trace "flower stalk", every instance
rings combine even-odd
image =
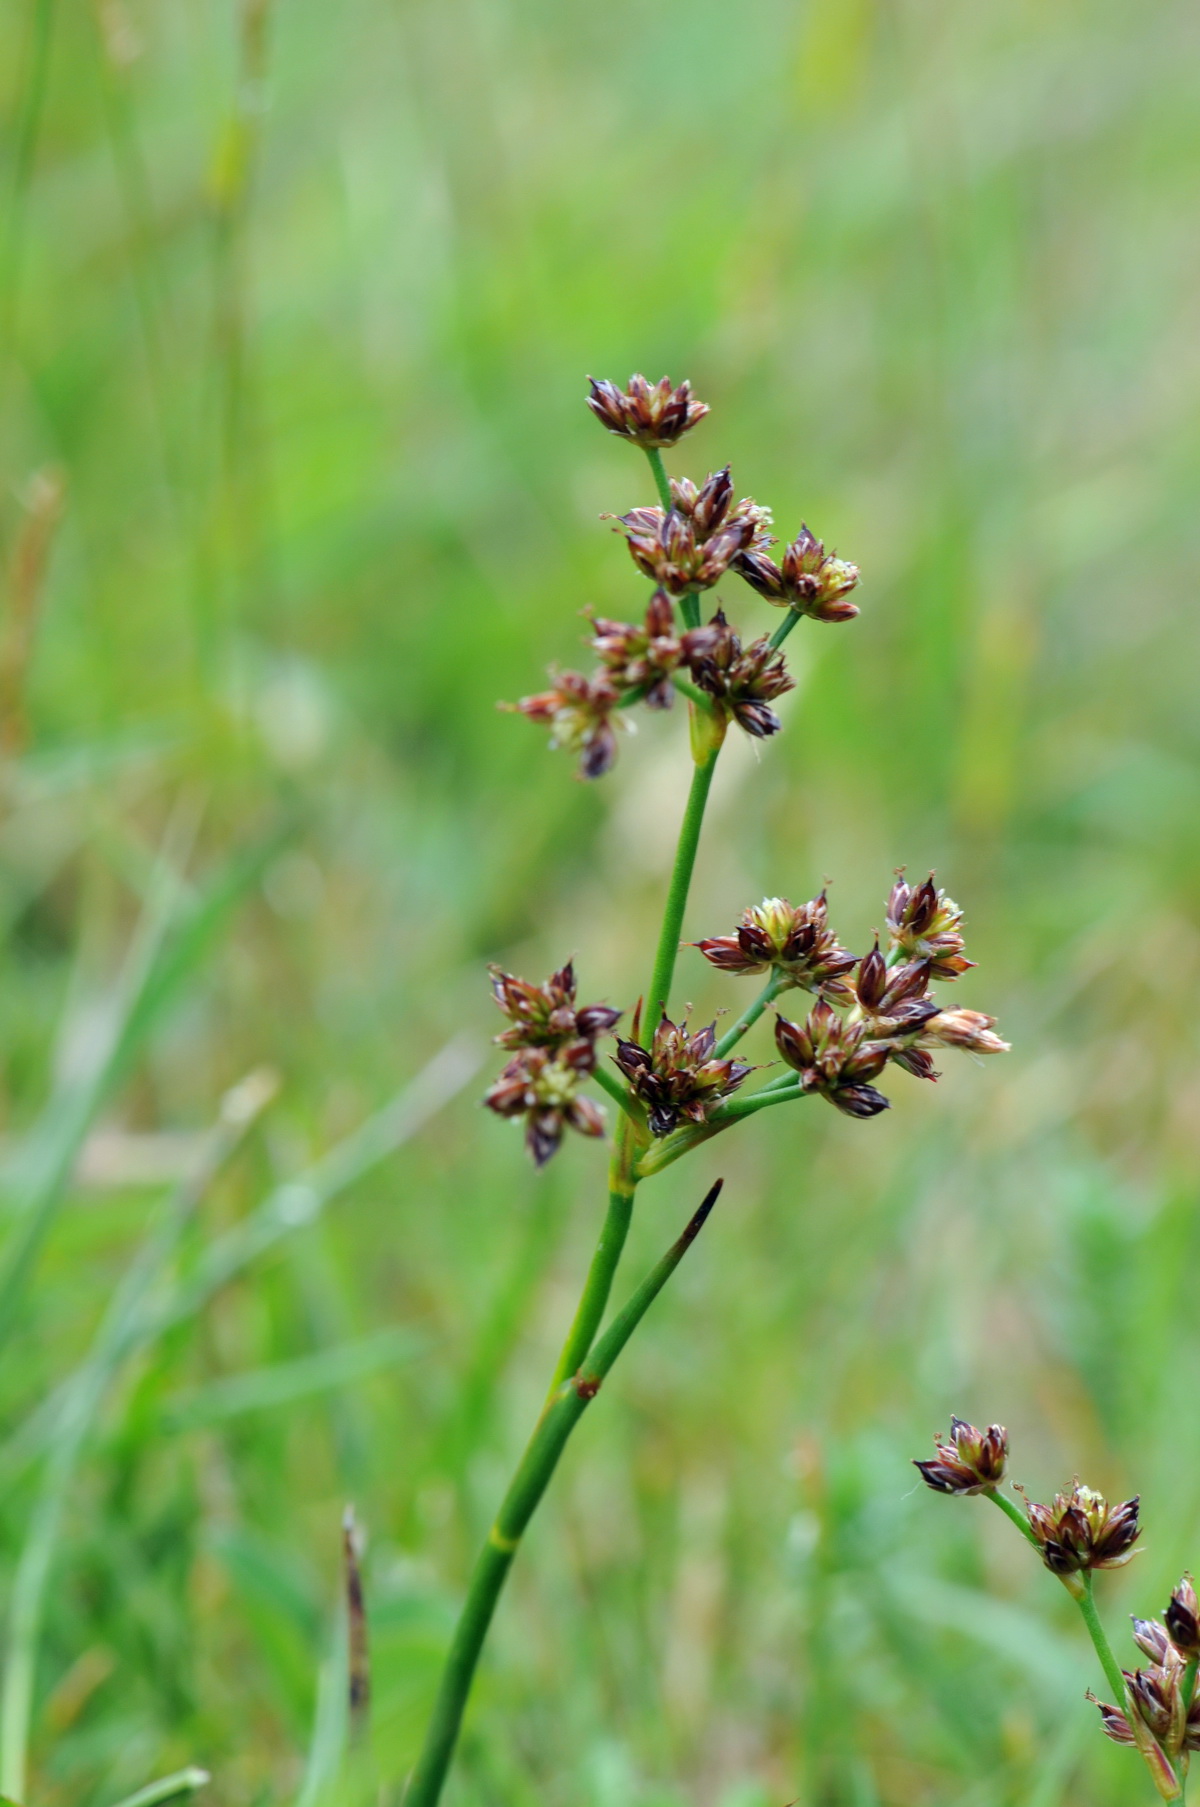
[[[555,1155],[569,1131],[591,1139],[604,1133],[604,1109],[585,1089],[594,1081],[616,1106],[605,1217],[542,1412],[474,1567],[423,1747],[406,1795],[407,1807],[435,1807],[449,1769],[478,1661],[512,1562],[574,1427],[704,1222],[721,1187],[718,1180],[681,1236],[604,1328],[639,1186],[706,1142],[771,1107],[819,1093],[845,1114],[864,1118],[884,1109],[888,1100],[866,1082],[890,1066],[935,1079],[926,1044],[1001,1049],[998,1037],[983,1044],[978,1013],[944,1011],[928,991],[931,980],[958,976],[946,960],[961,915],[929,877],[896,934],[939,937],[936,960],[906,955],[890,984],[879,978],[884,957],[851,954],[829,928],[825,892],[799,907],[777,897],[747,908],[733,934],[691,943],[718,972],[761,975],[762,988],[724,1034],[668,1015],[691,886],[716,765],[731,728],[766,742],[782,729],[772,703],[795,686],[780,649],[801,618],[829,624],[854,619],[858,568],[827,551],[805,525],[774,564],[771,512],[748,496],[737,500],[729,465],[700,482],[668,476],[662,457],[709,414],[687,385],[636,377],[625,388],[593,379],[587,405],[609,432],[643,449],[650,467],[658,504],[630,509],[615,522],[635,568],[654,585],[648,604],[623,621],[585,611],[598,664],[591,672],[551,668],[551,687],[505,706],[549,730],[550,746],[577,756],[579,778],[594,782],[612,769],[631,709],[669,710],[684,699],[693,763],[646,991],[609,1060],[607,1043],[624,1011],[604,1003],[579,1005],[573,961],[539,985],[494,967],[492,993],[508,1024],[498,1037],[507,1061],[483,1100],[496,1115],[522,1125],[527,1151],[539,1168]],[[776,1024],[776,1046],[790,1069],[747,1095],[740,1088],[756,1069],[732,1053],[784,991],[810,993],[807,1020]],[[704,594],[732,577],[784,614],[773,635],[743,636],[715,597],[702,609]]]

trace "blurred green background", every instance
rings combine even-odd
[[[536,0],[13,1],[0,15],[4,134],[0,367],[3,1035],[0,1289],[5,1779],[30,1735],[30,1807],[99,1807],[189,1761],[212,1768],[212,1807],[337,1801],[339,1519],[351,1499],[367,1532],[378,1768],[393,1783],[411,1763],[471,1554],[539,1402],[602,1208],[603,1154],[576,1139],[542,1177],[477,1099],[497,1062],[487,960],[539,977],[574,951],[584,996],[631,1004],[645,974],[688,768],[683,719],[643,720],[609,781],[584,788],[538,730],[493,708],[580,657],[582,606],[628,617],[646,590],[598,514],[651,499],[645,463],[586,414],[583,375],[688,375],[714,412],[669,466],[697,477],[724,460],[790,536],[804,519],[864,569],[859,622],[796,632],[786,733],[759,749],[730,741],[706,832],[687,932],[719,933],[766,891],[806,899],[828,874],[835,926],[858,949],[879,921],[893,866],[937,872],[967,910],[972,972],[955,1000],[997,1011],[1015,1052],[923,1088],[898,1076],[890,1115],[860,1125],[815,1102],[762,1116],[643,1192],[627,1276],[658,1254],[717,1171],[728,1181],[719,1212],[580,1430],[512,1578],[447,1800],[460,1807],[1093,1807],[1149,1797],[1137,1759],[1104,1743],[1082,1690],[1101,1681],[1069,1602],[995,1512],[918,1492],[909,1463],[952,1410],[1011,1427],[1015,1471],[1039,1498],[1072,1476],[1144,1501],[1147,1553],[1101,1588],[1109,1620],[1156,1609],[1200,1548],[1197,1007],[1200,881],[1196,624],[1200,70],[1194,7],[1115,0],[827,0],[563,7]],[[702,1016],[750,995],[683,955],[678,983]],[[735,580],[721,594],[754,633],[778,619]]]

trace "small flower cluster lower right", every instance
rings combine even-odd
[[[1166,1801],[1182,1801],[1190,1754],[1200,1749],[1200,1702],[1195,1689],[1200,1663],[1200,1606],[1191,1575],[1185,1575],[1172,1593],[1161,1620],[1133,1618],[1133,1641],[1148,1663],[1133,1670],[1118,1669],[1095,1611],[1092,1595],[1092,1572],[1125,1565],[1134,1554],[1140,1528],[1137,1496],[1111,1507],[1105,1498],[1076,1479],[1069,1492],[1056,1494],[1051,1506],[1028,1501],[1020,1487],[1023,1510],[999,1490],[1007,1467],[1008,1441],[1004,1427],[993,1424],[982,1431],[962,1419],[952,1418],[948,1440],[935,1439],[936,1457],[914,1462],[928,1486],[938,1494],[988,1497],[1014,1521],[1079,1606],[1111,1684],[1121,1683],[1121,1704],[1100,1701],[1089,1690],[1088,1697],[1098,1708],[1105,1734],[1119,1744],[1138,1748],[1160,1795]]]

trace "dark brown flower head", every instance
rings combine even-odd
[[[1086,1696],[1097,1708],[1101,1717],[1103,1733],[1118,1745],[1132,1746],[1135,1742],[1133,1731],[1125,1714],[1120,1708],[1100,1700],[1088,1689]]]
[[[686,1022],[675,1024],[663,1014],[648,1049],[631,1040],[618,1040],[616,1062],[635,1095],[647,1106],[649,1126],[655,1137],[665,1136],[683,1120],[704,1124],[713,1109],[741,1085],[753,1068],[730,1058],[714,1058],[716,1039],[714,1024],[690,1035]]]
[[[889,1056],[886,1046],[867,1040],[864,1023],[844,1021],[826,1000],[819,999],[802,1027],[780,1015],[776,1027],[776,1044],[785,1061],[799,1073],[803,1092],[818,1092],[845,1114],[862,1118],[871,1117],[889,1107],[889,1100],[868,1082],[881,1072]]]
[[[526,1146],[539,1168],[558,1150],[566,1126],[592,1138],[604,1134],[604,1112],[595,1102],[578,1092],[580,1080],[595,1071],[595,1044],[586,1038],[559,1049],[526,1046],[513,1055],[484,1097],[484,1103],[498,1115],[509,1118],[526,1117]]]
[[[966,1496],[976,1494],[995,1487],[1004,1477],[1008,1448],[1007,1433],[1003,1426],[992,1424],[982,1431],[955,1416],[950,1421],[950,1441],[941,1443],[935,1434],[936,1459],[914,1461],[927,1484],[937,1492]]]
[[[666,376],[652,386],[642,374],[633,374],[624,392],[612,381],[587,378],[592,388],[586,404],[608,430],[649,450],[673,445],[711,411],[708,406],[693,398],[689,381],[674,387]]]
[[[699,489],[689,478],[671,478],[670,491],[674,509],[689,520],[698,539],[705,540],[732,522],[749,521],[753,529],[752,536],[746,540],[746,551],[761,551],[775,543],[771,528],[773,521],[771,510],[747,497],[733,504],[733,485],[729,465],[711,474]]]
[[[589,676],[575,671],[551,672],[555,688],[522,698],[515,704],[499,705],[551,728],[550,747],[580,754],[579,776],[595,780],[611,769],[616,759],[617,745],[614,720],[620,692],[606,671]]]
[[[745,910],[734,935],[708,938],[695,944],[709,961],[720,970],[740,975],[775,970],[796,987],[849,1001],[851,989],[843,976],[854,969],[855,957],[842,947],[828,924],[826,895],[824,891],[816,898],[796,908],[786,899],[770,898]]]
[[[1173,1592],[1164,1615],[1165,1630],[1174,1648],[1185,1660],[1200,1657],[1200,1606],[1191,1576],[1185,1575]]]
[[[598,617],[591,620],[595,636],[591,643],[613,684],[623,691],[634,687],[644,692],[642,699],[650,708],[665,709],[672,705],[674,697],[671,675],[683,658],[681,643],[675,632],[674,612],[671,600],[660,588],[651,597],[643,624],[636,625]]]
[[[577,1007],[573,962],[569,962],[538,986],[494,966],[490,967],[492,990],[496,1003],[513,1025],[495,1038],[499,1045],[512,1049],[531,1047],[560,1049],[576,1041],[591,1042],[614,1027],[623,1012],[601,1004]]]
[[[750,545],[759,529],[754,517],[731,512],[722,526],[706,535],[691,516],[674,507],[666,514],[660,507],[638,507],[618,518],[619,527],[640,570],[673,596],[706,589],[718,582],[738,553]]]
[[[722,610],[718,609],[709,624],[682,635],[683,653],[697,685],[708,693],[722,714],[737,721],[744,731],[756,738],[766,738],[780,730],[781,722],[769,702],[794,688],[796,682],[787,671],[782,654],[771,647],[769,638],[764,636],[745,648],[736,632],[729,625]]]
[[[1060,1576],[1070,1576],[1082,1571],[1121,1566],[1130,1560],[1139,1530],[1137,1496],[1111,1508],[1103,1496],[1075,1481],[1070,1494],[1057,1493],[1051,1506],[1029,1503],[1027,1507],[1028,1520],[1047,1567]]]
[[[931,979],[955,979],[975,964],[963,957],[964,940],[961,931],[963,912],[945,892],[937,889],[932,872],[926,881],[915,887],[908,885],[900,869],[887,903],[887,923],[892,948],[900,951],[907,960],[925,960],[929,962]]]
[[[777,606],[786,607],[817,620],[835,622],[850,620],[860,612],[857,606],[846,598],[859,582],[859,567],[826,552],[824,545],[804,525],[799,536],[785,550],[778,564],[755,546],[738,555],[734,567],[759,594]]]
[[[929,967],[927,962],[909,962],[889,968],[876,941],[874,948],[861,960],[854,987],[855,1004],[867,1024],[871,1039],[895,1039],[914,1035],[939,1014],[938,1004],[928,995]]]

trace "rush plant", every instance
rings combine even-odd
[[[406,1796],[408,1807],[434,1807],[441,1793],[492,1616],[518,1548],[572,1431],[708,1217],[722,1187],[718,1179],[674,1244],[603,1327],[639,1187],[697,1148],[763,1111],[819,1095],[849,1118],[873,1119],[889,1106],[877,1084],[891,1067],[930,1082],[938,1077],[933,1058],[943,1048],[989,1053],[1005,1049],[988,1015],[943,1005],[931,989],[966,972],[961,910],[930,877],[914,884],[898,874],[886,902],[886,935],[860,956],[845,949],[830,926],[825,891],[798,906],[779,896],[746,907],[733,930],[687,944],[713,967],[735,978],[758,977],[760,989],[727,1030],[693,1026],[672,1002],[673,982],[708,797],[723,744],[731,728],[765,742],[782,729],[774,703],[795,686],[781,649],[801,620],[838,625],[857,616],[858,567],[834,554],[804,525],[776,558],[770,510],[736,493],[728,465],[697,482],[667,475],[662,458],[710,413],[688,385],[633,376],[627,388],[593,380],[587,404],[607,431],[644,451],[658,500],[615,517],[634,566],[653,587],[628,621],[591,617],[592,671],[554,670],[549,688],[506,706],[550,730],[550,746],[575,754],[582,779],[601,779],[617,759],[620,731],[634,708],[687,711],[693,769],[648,982],[620,1035],[625,1008],[578,1002],[576,969],[570,961],[540,985],[494,967],[491,987],[507,1025],[496,1038],[508,1058],[484,1100],[495,1114],[522,1124],[527,1151],[539,1168],[554,1156],[568,1130],[597,1140],[607,1133],[604,1108],[584,1087],[598,1085],[616,1107],[609,1147],[608,1209],[547,1400],[475,1564],[423,1747]],[[713,591],[734,578],[781,614],[774,632],[751,638],[732,624]],[[740,1057],[742,1040],[774,1005],[774,1047],[786,1070],[752,1090],[743,1089],[757,1068]]]
[[[1105,1497],[1075,1479],[1069,1491],[1057,1493],[1050,1506],[1028,1501],[1021,1486],[1012,1484],[1022,1501],[1020,1506],[1001,1489],[1007,1469],[1008,1441],[1004,1427],[992,1424],[984,1431],[953,1417],[947,1442],[935,1438],[936,1458],[914,1462],[929,1487],[942,1494],[986,1497],[1005,1513],[1077,1604],[1115,1703],[1087,1696],[1098,1708],[1103,1732],[1117,1744],[1137,1748],[1160,1796],[1165,1802],[1184,1803],[1190,1755],[1200,1749],[1200,1703],[1195,1690],[1200,1658],[1200,1607],[1191,1576],[1185,1574],[1171,1595],[1161,1621],[1132,1618],[1132,1637],[1144,1664],[1131,1671],[1121,1669],[1104,1630],[1093,1595],[1096,1572],[1126,1565],[1135,1554],[1140,1530],[1138,1496],[1111,1507]]]

